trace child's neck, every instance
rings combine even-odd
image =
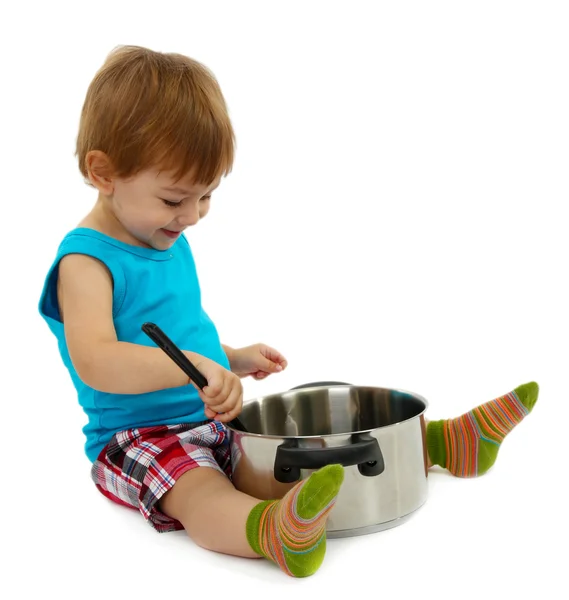
[[[109,207],[109,199],[100,193],[97,200],[91,211],[79,222],[78,227],[83,227],[95,230],[119,241],[135,246],[148,247],[147,245],[142,243],[126,230]]]

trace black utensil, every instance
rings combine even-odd
[[[208,384],[207,380],[179,348],[174,343],[156,324],[147,322],[142,325],[142,330],[149,338],[153,340],[160,349],[162,349],[199,388],[201,391]],[[236,418],[227,423],[232,427],[242,431],[246,431],[240,419]]]

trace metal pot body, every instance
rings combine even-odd
[[[328,537],[344,537],[374,532],[401,524],[427,500],[427,455],[424,413],[427,407],[426,399],[416,394],[394,389],[334,384],[311,384],[284,393],[266,396],[246,403],[240,417],[247,433],[230,426],[234,484],[237,489],[262,500],[280,498],[300,480],[308,478],[312,472],[328,464],[344,464],[345,478],[335,506],[328,520]]]

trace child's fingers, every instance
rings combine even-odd
[[[227,378],[223,378],[223,373],[219,372],[215,372],[212,376],[206,376],[208,383],[200,393],[208,399],[208,404],[211,404],[211,400],[213,400],[222,395]]]
[[[273,357],[268,355],[264,350],[270,350],[270,348],[261,348],[259,354],[256,355],[255,366],[258,370],[258,372],[266,372],[267,374],[279,372],[283,370],[281,366]]]
[[[272,366],[269,372],[278,372],[285,369],[288,365],[288,363],[284,356],[275,349],[268,346],[264,346],[261,351],[263,355]]]
[[[239,393],[236,398],[232,400],[234,402],[234,406],[232,409],[225,411],[217,416],[216,419],[221,422],[226,423],[230,421],[240,414],[242,410],[243,401],[243,397],[242,393]]]
[[[220,404],[216,405],[208,404],[209,408],[219,414],[218,415],[217,419],[225,423],[233,417],[227,417],[228,414],[232,414],[237,407],[239,412],[241,411],[243,393],[241,385],[236,385],[231,391],[228,397]]]
[[[240,379],[228,372],[224,378],[220,391],[215,396],[212,392],[216,391],[212,388],[204,388],[204,392],[207,398],[206,404],[216,411],[215,407],[220,405],[225,402],[230,395],[232,390],[236,383],[241,387]]]

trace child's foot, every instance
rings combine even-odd
[[[429,422],[427,428],[427,444],[429,456],[432,463],[446,468],[454,475],[460,477],[473,477],[483,474],[489,470],[495,462],[501,442],[512,429],[531,411],[537,400],[539,388],[537,383],[531,382],[520,386],[508,394],[486,403],[455,419]]]
[[[292,489],[279,501],[275,500],[262,502],[253,509],[247,521],[247,539],[255,552],[277,563],[284,572],[295,577],[305,577],[314,574],[323,562],[326,548],[326,537],[325,528],[328,515],[334,505],[344,477],[344,471],[342,465],[329,465],[312,474],[307,480],[301,482]]]

